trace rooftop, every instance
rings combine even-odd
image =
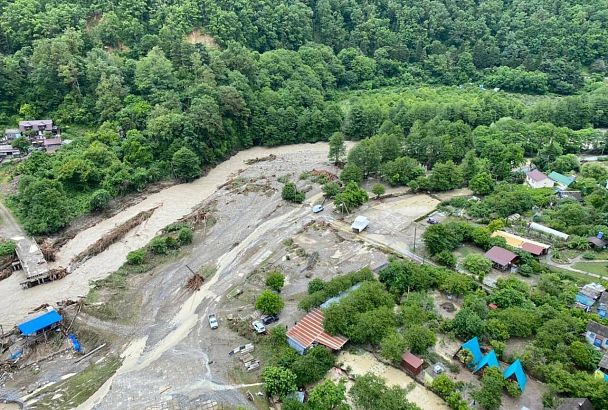
[[[555,410],[594,410],[592,403],[586,398],[566,398],[561,401],[559,407]]]
[[[587,326],[586,330],[602,336],[604,337],[608,337],[608,326],[605,326],[594,321],[590,321]]]
[[[34,240],[29,238],[21,238],[16,241],[16,252],[25,273],[26,279],[33,279],[43,277],[49,273],[48,265],[40,249]]]
[[[508,265],[514,261],[518,256],[512,252],[508,250],[498,246],[494,246],[489,250],[484,255],[493,262],[504,266]]]
[[[543,180],[548,178],[547,175],[546,175],[537,169],[533,169],[535,170],[530,171],[526,174],[529,178],[537,182],[539,182]]]
[[[23,335],[28,336],[36,334],[37,332],[46,328],[61,321],[62,319],[61,315],[54,309],[50,309],[49,311],[43,314],[32,319],[17,325],[18,328]]]
[[[319,309],[314,309],[299,321],[287,332],[287,336],[292,339],[305,348],[312,346],[315,342],[321,344],[333,350],[339,350],[348,340],[347,338],[340,336],[333,336],[325,332],[323,326],[324,317],[323,312]]]
[[[562,185],[567,186],[568,186],[574,182],[574,178],[566,176],[562,174],[552,171],[548,176],[550,179]]]
[[[406,363],[413,368],[417,369],[419,368],[423,365],[424,361],[420,358],[408,351],[409,352],[404,352],[402,356],[402,362]]]
[[[500,237],[504,238],[507,244],[515,248],[521,249],[533,254],[538,255],[542,254],[546,249],[550,248],[550,245],[545,244],[503,231],[496,231],[491,234],[492,237]]]

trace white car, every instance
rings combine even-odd
[[[209,324],[212,330],[213,329],[217,329],[219,326],[218,321],[215,314],[209,314],[208,317]]]
[[[266,332],[266,329],[264,325],[261,320],[257,320],[252,322],[252,326],[255,331],[259,334],[262,334]]]
[[[318,213],[323,211],[324,209],[323,205],[319,204],[312,206],[312,212],[314,213]]]

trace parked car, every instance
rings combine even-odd
[[[435,218],[430,217],[427,219],[427,223],[432,224],[437,224],[440,222],[435,219]]]
[[[252,326],[255,331],[259,334],[262,334],[266,332],[266,329],[264,325],[261,320],[257,320],[252,322]]]
[[[264,325],[268,325],[279,320],[279,317],[276,315],[264,315],[266,316],[262,316],[261,320]]]
[[[208,315],[208,321],[211,328],[212,329],[217,329],[219,326],[219,324],[215,314],[214,315],[213,313]]]
[[[314,213],[318,213],[323,211],[324,209],[323,205],[319,204],[312,206],[312,212]]]

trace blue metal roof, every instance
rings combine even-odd
[[[472,365],[477,365],[482,359],[482,354],[479,343],[477,337],[475,337],[464,343],[461,347],[461,349],[466,349],[470,351],[472,353],[473,357]]]
[[[492,350],[482,358],[482,360],[478,363],[473,372],[474,373],[478,372],[478,371],[487,366],[487,367],[491,368],[492,367],[500,368],[500,367],[496,354],[494,350]]]
[[[17,326],[23,335],[27,336],[36,334],[37,332],[61,321],[62,319],[61,315],[57,311],[53,310],[48,312],[35,318],[17,325]]]
[[[519,387],[522,392],[524,391],[526,386],[527,380],[523,367],[519,359],[518,359],[510,365],[503,373],[503,377],[506,379],[512,378],[510,377],[515,376],[517,382]]]

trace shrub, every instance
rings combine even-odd
[[[308,294],[312,294],[325,288],[325,282],[319,278],[313,278],[308,284]]]
[[[506,390],[508,395],[512,397],[517,398],[521,396],[521,391],[516,381],[508,381],[504,384],[506,385]]]
[[[322,190],[325,196],[329,198],[334,198],[340,191],[340,187],[338,183],[336,182],[327,182],[329,183],[324,184],[322,188]]]
[[[596,259],[596,253],[592,251],[587,251],[582,254],[582,258],[588,260],[592,260]]]
[[[289,182],[284,185],[282,192],[282,198],[285,200],[296,203],[301,203],[304,201],[305,197],[304,193],[298,191],[296,186],[293,182]]]
[[[0,257],[4,257],[11,256],[15,253],[16,247],[16,245],[14,241],[10,240],[5,240],[0,242]]]
[[[166,254],[168,250],[167,243],[165,239],[161,237],[157,236],[150,241],[149,246],[150,250],[154,253],[158,255]]]
[[[435,260],[441,265],[448,267],[453,268],[456,266],[456,261],[457,263],[456,257],[450,251],[446,250],[444,250],[435,256]]]
[[[372,193],[378,198],[385,193],[385,186],[379,183],[378,184],[374,184],[372,188]]]
[[[174,232],[178,231],[183,228],[188,228],[188,225],[183,222],[176,222],[167,226],[164,230],[166,233]]]
[[[183,246],[191,243],[193,239],[193,230],[188,227],[183,227],[179,229],[177,236],[177,240],[179,244]]]
[[[132,265],[140,265],[144,263],[145,259],[146,253],[145,249],[140,249],[138,250],[132,251],[128,253],[127,258],[127,262]]]
[[[112,199],[111,194],[107,190],[103,189],[98,189],[100,190],[95,191],[91,197],[89,201],[89,209],[92,211],[98,211],[106,208]]]
[[[177,249],[179,248],[179,244],[177,239],[175,237],[171,236],[167,236],[165,239],[165,242],[168,249]]]
[[[271,272],[267,275],[265,284],[271,289],[280,292],[281,289],[284,285],[285,276],[282,273],[278,272]]]
[[[266,290],[259,296],[254,307],[264,314],[278,314],[283,309],[284,305],[283,301],[279,295],[273,292]]]

